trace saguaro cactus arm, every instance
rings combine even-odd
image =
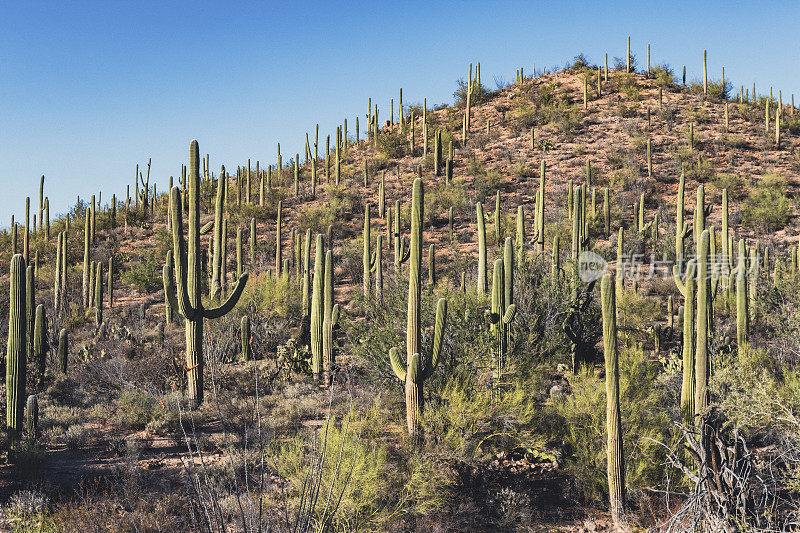
[[[397,377],[401,382],[405,382],[406,376],[406,369],[405,364],[401,361],[396,347],[392,347],[389,351],[389,356],[392,368],[394,372]]]
[[[447,299],[441,298],[437,304],[433,343],[431,357],[422,373],[422,380],[426,379],[432,375],[439,363],[443,338],[447,317]]]
[[[224,303],[217,307],[203,310],[203,317],[207,319],[214,319],[222,317],[233,309],[238,302],[242,294],[249,276],[249,272],[245,271],[237,282],[233,292],[228,297]]]

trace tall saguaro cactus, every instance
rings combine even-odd
[[[314,265],[314,271],[310,321],[310,329],[312,360],[312,372],[315,383],[319,383],[320,375],[322,371],[323,361],[323,332],[324,310],[324,290],[325,251],[324,236],[319,233],[316,238],[316,247]]]
[[[167,288],[166,293],[171,305],[178,310],[185,319],[186,337],[186,360],[189,406],[195,408],[203,402],[203,320],[221,317],[231,311],[240,298],[248,278],[247,271],[238,279],[235,289],[224,303],[218,307],[207,309],[203,307],[201,296],[200,221],[200,195],[199,152],[197,140],[193,140],[190,145],[189,156],[189,184],[188,251],[183,234],[183,223],[181,193],[179,187],[173,187],[171,193],[173,246],[177,284],[177,291],[173,279],[164,276],[164,283]]]
[[[335,358],[333,347],[333,332],[336,327],[337,329],[340,310],[339,305],[333,303],[334,291],[333,253],[331,249],[327,249],[325,260],[324,289],[324,302],[322,331],[323,371],[323,381],[325,386],[330,386],[332,369]]]
[[[23,255],[15,254],[12,258],[10,266],[10,287],[9,324],[6,359],[6,399],[7,427],[13,439],[18,437],[23,427],[24,401],[25,397],[27,350],[26,346],[27,330],[26,293],[26,265]]]
[[[411,223],[407,333],[407,354],[405,366],[400,360],[397,349],[393,347],[389,353],[392,368],[398,378],[405,383],[407,429],[410,437],[414,438],[418,435],[420,419],[424,405],[423,384],[426,379],[431,376],[439,362],[447,314],[447,300],[443,298],[438,301],[437,306],[432,351],[429,359],[423,363],[421,356],[421,276],[422,230],[424,211],[424,191],[421,178],[416,178],[413,185]]]
[[[619,394],[619,380],[615,291],[610,274],[604,274],[601,283],[601,296],[605,361],[605,378],[607,405],[606,414],[607,444],[607,472],[610,503],[612,518],[616,525],[621,520],[624,510],[625,488],[625,475],[621,417]]]
[[[685,421],[690,424],[693,419],[694,411],[695,377],[694,373],[695,361],[695,346],[694,342],[695,330],[694,313],[697,282],[696,277],[696,261],[690,261],[687,265],[685,280],[681,282],[679,265],[675,265],[673,269],[676,286],[684,298],[683,318],[683,339],[682,346],[683,376],[681,394],[681,408]]]
[[[483,210],[482,202],[477,202],[476,207],[478,242],[478,259],[477,282],[477,292],[480,294],[485,294],[487,287],[487,266],[486,243],[485,220]]]

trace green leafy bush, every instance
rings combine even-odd
[[[787,184],[785,178],[775,173],[771,173],[764,176],[746,199],[742,211],[744,224],[765,231],[773,231],[781,229],[788,223],[790,213],[789,202],[787,196]]]

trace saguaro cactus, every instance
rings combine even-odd
[[[695,368],[695,413],[704,411],[707,406],[708,400],[709,366],[708,347],[708,338],[710,310],[710,285],[708,265],[710,235],[708,230],[703,230],[701,234],[697,257],[697,318]],[[687,319],[691,319],[687,314]]]
[[[26,408],[27,437],[30,442],[35,442],[38,436],[39,413],[37,395],[31,395],[27,397]]]
[[[60,370],[63,374],[67,374],[68,358],[68,332],[66,329],[62,329],[59,334],[58,349],[58,361]]]
[[[476,207],[478,242],[477,292],[480,294],[485,294],[487,287],[487,265],[486,244],[485,221],[482,203],[477,201]]]
[[[103,271],[102,262],[98,261],[96,265],[95,288],[94,294],[95,320],[96,326],[99,328],[103,320]]]
[[[610,274],[604,274],[601,283],[601,294],[605,364],[605,378],[607,405],[606,414],[607,444],[607,472],[612,518],[616,524],[621,520],[624,510],[625,488],[625,473],[620,404],[619,399],[619,377],[617,343],[617,334],[615,292]]]
[[[737,343],[740,350],[744,349],[747,345],[749,322],[748,295],[748,285],[746,261],[747,257],[745,248],[745,244],[743,240],[739,240],[738,249],[738,264],[735,272],[736,280]]]
[[[515,315],[516,309],[515,305],[507,303],[507,296],[513,296],[506,284],[506,267],[503,259],[497,259],[494,264],[491,311],[487,313],[490,320],[490,327],[497,343],[493,364],[493,374],[495,379],[501,379],[503,371],[506,366],[506,360],[510,331],[509,327]]]
[[[203,399],[203,320],[218,318],[232,310],[243,292],[248,276],[246,271],[237,281],[235,289],[223,304],[216,308],[204,309],[201,297],[200,231],[200,196],[199,151],[197,141],[193,140],[190,145],[189,156],[189,211],[188,252],[183,235],[183,221],[180,188],[174,187],[171,192],[173,247],[175,258],[177,289],[171,277],[164,276],[164,283],[167,288],[166,293],[171,305],[178,310],[185,319],[186,337],[186,361],[189,404],[192,409],[201,404]]]
[[[681,394],[681,409],[686,422],[691,423],[694,416],[694,405],[695,383],[694,379],[695,355],[695,346],[694,342],[695,330],[694,313],[697,282],[696,277],[696,261],[690,261],[687,265],[685,280],[681,282],[679,265],[675,265],[673,269],[675,283],[684,300],[682,325],[683,329],[682,355],[683,365],[683,376]]]
[[[6,396],[7,428],[12,438],[17,438],[23,426],[23,401],[25,397],[27,348],[26,344],[27,332],[26,289],[26,265],[23,255],[15,254],[12,258],[10,266],[10,288],[9,323],[6,359]]]
[[[392,368],[398,378],[405,383],[407,429],[410,437],[414,438],[418,435],[419,423],[424,403],[423,384],[426,379],[431,376],[439,362],[447,314],[447,300],[443,298],[438,301],[432,351],[429,359],[423,363],[421,356],[421,330],[420,325],[421,305],[421,276],[422,230],[424,211],[424,192],[422,179],[416,178],[413,185],[412,201],[408,304],[407,339],[407,354],[405,366],[400,360],[397,349],[393,347],[389,353]]]
[[[48,350],[47,335],[46,337],[47,321],[43,303],[36,306],[33,333],[33,357],[37,367],[40,376],[44,375],[45,369],[46,355]]]
[[[322,346],[323,352],[323,380],[325,386],[330,386],[331,382],[331,374],[335,356],[333,349],[333,332],[338,326],[339,312],[340,314],[339,305],[333,303],[334,290],[333,252],[329,248],[326,253],[325,260],[324,291],[324,303],[322,332],[323,340]]]
[[[324,310],[324,292],[325,251],[324,236],[319,233],[316,238],[316,247],[314,269],[313,288],[311,306],[310,329],[312,360],[312,372],[315,383],[319,382],[323,364],[323,332]]]
[[[251,354],[250,341],[251,336],[250,327],[250,318],[246,315],[241,318],[240,324],[241,344],[241,356],[243,361],[248,361],[252,358]]]
[[[83,279],[82,291],[83,295],[83,303],[85,308],[89,308],[90,278],[90,263],[91,259],[90,252],[91,243],[90,226],[90,214],[87,209],[85,214],[84,237]]]

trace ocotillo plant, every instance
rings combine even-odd
[[[610,274],[604,274],[601,283],[601,297],[603,324],[603,331],[605,362],[605,377],[607,406],[606,413],[607,451],[607,470],[610,504],[613,519],[616,524],[620,521],[624,512],[625,486],[625,474],[621,416],[619,397],[619,377],[617,343],[617,334],[615,294]]]
[[[476,207],[478,242],[477,290],[478,294],[485,294],[487,287],[487,265],[486,244],[485,221],[483,211],[483,207],[481,202],[477,202]]]
[[[686,423],[691,423],[694,417],[695,409],[695,379],[695,347],[694,343],[695,329],[695,302],[697,282],[696,277],[696,263],[694,260],[687,263],[685,278],[682,282],[679,265],[675,265],[673,269],[675,283],[679,291],[684,298],[683,315],[683,335],[682,348],[683,376],[681,394],[681,409]]]
[[[334,289],[333,252],[329,248],[326,253],[325,262],[324,289],[324,303],[322,332],[323,340],[322,344],[323,354],[323,381],[325,386],[330,386],[331,382],[331,374],[335,355],[333,349],[333,332],[338,326],[339,312],[339,305],[333,303]]]
[[[538,244],[538,252],[544,252],[544,247],[545,237],[544,233],[545,205],[545,186],[546,182],[545,173],[545,163],[542,159],[540,167],[540,173],[539,190],[537,194],[536,211],[536,236]]]
[[[23,426],[23,398],[25,398],[27,348],[26,344],[27,332],[26,289],[26,265],[23,255],[16,254],[11,258],[10,271],[10,288],[9,323],[6,359],[6,398],[7,428],[12,438],[17,438]]]
[[[325,261],[326,257],[325,252],[324,235],[318,234],[316,238],[316,247],[314,269],[313,288],[311,304],[310,336],[311,340],[312,364],[312,372],[315,383],[319,383],[320,375],[322,371],[323,361],[323,332],[324,310],[324,293],[325,289],[324,282]]]
[[[432,350],[429,358],[423,363],[421,355],[421,275],[422,231],[424,212],[424,192],[422,180],[418,178],[413,183],[411,222],[407,335],[407,354],[405,366],[400,360],[397,349],[393,347],[389,353],[392,368],[398,378],[405,383],[407,429],[410,437],[414,438],[418,435],[420,419],[424,404],[423,384],[426,379],[431,376],[439,362],[447,314],[447,300],[443,298],[438,300]]]
[[[229,312],[239,300],[247,281],[248,273],[244,272],[237,282],[235,289],[223,304],[216,308],[204,309],[201,297],[200,234],[200,199],[199,152],[197,141],[193,140],[190,145],[189,158],[189,213],[188,252],[183,234],[183,218],[180,191],[176,186],[170,191],[172,210],[173,248],[175,255],[177,290],[172,279],[165,276],[163,281],[167,287],[166,292],[172,306],[178,310],[185,319],[186,337],[186,361],[189,405],[193,408],[201,404],[203,399],[203,320],[218,318]]]

